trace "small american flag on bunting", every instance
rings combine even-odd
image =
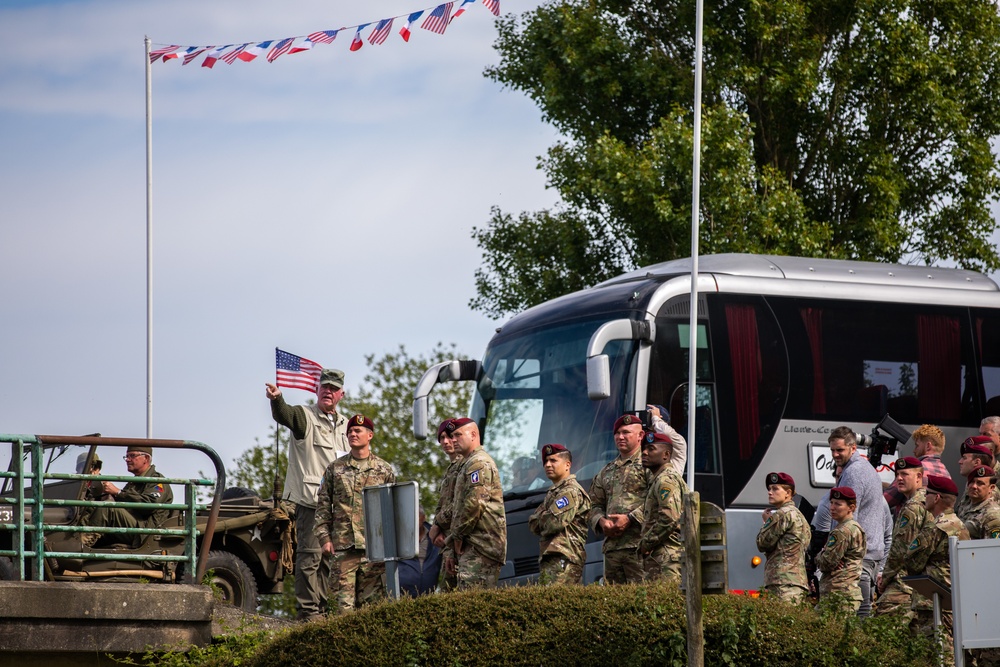
[[[440,34],[444,33],[450,21],[450,15],[454,2],[448,2],[436,7],[421,24],[421,28]]]
[[[376,45],[380,45],[384,43],[390,32],[393,24],[393,18],[380,20],[369,36],[369,43]]]
[[[500,0],[482,0],[484,6],[496,16],[499,16],[500,12]]]
[[[321,365],[315,362],[276,348],[276,385],[280,387],[293,388],[316,392],[322,369]]]

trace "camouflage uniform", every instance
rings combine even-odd
[[[811,539],[811,528],[793,501],[789,500],[773,510],[758,532],[756,540],[757,548],[766,555],[764,578],[765,590],[774,597],[793,604],[802,604],[808,596],[808,581],[805,568],[805,555]]]
[[[956,514],[963,522],[967,520],[966,516],[973,504],[966,491],[958,500],[955,505],[954,510]],[[1000,506],[1000,487],[995,487],[992,496],[993,502]]]
[[[961,519],[969,533],[970,539],[982,539],[990,536],[988,531],[984,528],[988,522],[992,526],[996,526],[1000,518],[1000,507],[991,497],[978,504],[967,508],[964,515]]]
[[[319,544],[333,543],[334,552],[329,583],[329,595],[336,598],[337,610],[341,615],[385,594],[382,584],[385,568],[384,563],[369,563],[365,557],[365,546],[363,500],[363,489],[367,487],[395,483],[395,474],[389,464],[373,454],[363,459],[356,459],[349,453],[334,461],[326,470],[320,484],[314,531]]]
[[[912,588],[901,580],[909,573],[903,564],[910,545],[926,524],[933,523],[933,517],[925,508],[926,490],[921,488],[901,507],[894,526],[891,545],[882,574],[883,593],[879,596],[874,610],[876,615],[889,614],[898,614],[912,618],[912,598],[920,595],[913,592]]]
[[[817,568],[824,574],[820,580],[820,609],[834,609],[842,606],[844,611],[858,612],[862,599],[860,580],[862,564],[867,548],[866,536],[859,523],[852,518],[836,526],[830,533],[826,545],[815,558]]]
[[[950,561],[948,539],[952,536],[957,536],[959,540],[969,539],[968,531],[951,508],[945,510],[932,522],[928,521],[910,545],[904,561],[906,569],[911,573],[928,575],[950,588],[951,584]],[[916,632],[929,636],[933,634],[933,601],[922,597],[918,600],[915,596],[913,602],[914,618],[912,626]],[[943,656],[946,664],[953,664],[952,631],[953,616],[951,610],[941,610],[941,617],[944,639]]]
[[[645,578],[651,581],[665,579],[681,584],[684,553],[682,530],[682,519],[687,488],[683,478],[669,462],[650,479],[643,509],[644,520],[637,549],[638,557],[642,559]]]
[[[453,514],[454,491],[463,460],[463,456],[457,456],[449,465],[439,484],[439,502],[434,517],[434,523],[445,537],[450,531]],[[443,576],[442,586],[445,591],[457,589],[457,576],[448,573],[445,567]],[[441,553],[442,563],[455,556],[450,546],[446,546]]]
[[[594,479],[590,492],[592,505],[588,520],[590,526],[597,534],[601,534],[597,523],[610,514],[628,514],[630,518],[629,524],[622,536],[605,538],[603,547],[604,555],[605,580],[609,583],[637,583],[643,580],[642,562],[636,556],[644,515],[644,505],[649,479],[647,471],[641,466],[641,453],[639,448],[628,458],[618,457],[603,468]]]
[[[570,475],[549,489],[543,502],[530,517],[528,523],[530,531],[540,537],[540,583],[578,584],[582,583],[583,567],[586,561],[587,519],[591,504],[589,496],[577,481],[575,475]]]
[[[477,586],[496,586],[500,570],[506,559],[506,521],[499,472],[491,456],[481,447],[477,447],[461,464],[455,486],[452,522],[448,540],[448,547],[453,549],[455,540],[462,540],[463,553],[457,556],[457,570],[458,588],[462,589]]]

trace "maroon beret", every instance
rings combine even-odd
[[[856,495],[853,489],[849,487],[836,487],[831,490],[830,496],[831,500],[836,499],[848,501],[856,501]]]
[[[922,467],[920,460],[915,457],[908,456],[897,459],[895,463],[895,470],[898,471],[906,469],[921,469]]]
[[[566,447],[561,444],[551,443],[543,446],[541,450],[542,454],[543,460],[554,454],[569,451]]]
[[[450,419],[445,419],[447,420],[442,421],[438,428],[437,433],[437,438],[440,442],[441,435],[447,432],[451,433],[448,430],[448,425],[454,420]]]
[[[778,484],[790,486],[794,490],[795,486],[794,479],[788,474],[784,472],[770,472],[766,477],[766,486]]]
[[[992,459],[993,453],[990,448],[982,445],[975,444],[965,445],[963,442],[962,454],[976,454],[988,456]]]
[[[990,466],[981,466],[976,468],[966,477],[969,482],[977,478],[993,478],[996,472]]]
[[[648,443],[659,442],[665,443],[672,448],[673,444],[672,440],[667,435],[650,431],[644,433],[644,441]]]
[[[953,481],[949,477],[934,475],[927,475],[926,480],[926,489],[941,494],[945,494],[957,496],[958,492],[957,487]]]
[[[641,426],[642,423],[640,418],[633,414],[624,414],[617,419],[614,423],[613,432],[617,432],[620,427],[635,424]]]
[[[455,431],[464,426],[475,423],[473,420],[467,417],[462,417],[449,420],[444,429],[450,434],[454,433]]]
[[[347,428],[354,426],[363,426],[374,432],[374,423],[367,417],[360,414],[356,414],[349,419],[347,426]]]
[[[986,446],[988,450],[993,440],[988,436],[977,435],[975,436],[971,436],[963,442],[960,449],[960,453],[963,454],[970,452],[968,448],[974,445]],[[990,455],[994,454],[991,449],[989,451]]]

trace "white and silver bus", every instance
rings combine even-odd
[[[729,254],[702,257],[698,283],[696,442],[687,464],[695,467],[695,484],[703,499],[721,506],[726,511],[729,589],[756,590],[763,584],[763,567],[754,567],[755,539],[767,501],[764,477],[771,470],[793,475],[807,515],[834,481],[826,434],[841,424],[866,434],[887,414],[909,431],[924,423],[939,425],[948,436],[944,459],[957,479],[957,444],[977,431],[983,416],[1000,414],[1000,287],[984,275],[962,270],[821,259]],[[484,445],[501,468],[508,525],[508,560],[500,576],[510,584],[533,579],[538,573],[538,543],[526,524],[549,484],[540,465],[539,448],[550,441],[566,445],[573,452],[573,471],[586,489],[597,472],[616,455],[611,428],[618,415],[658,404],[668,408],[672,425],[686,437],[691,261],[683,259],[650,266],[526,310],[498,328],[481,361],[457,361],[436,366],[425,375],[414,393],[414,435],[426,437],[427,396],[438,381],[475,380],[476,386],[469,415],[480,425]],[[603,568],[599,540],[590,535],[585,581],[599,580]],[[594,373],[606,363],[607,373]]]

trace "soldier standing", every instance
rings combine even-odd
[[[880,593],[875,608],[876,615],[897,614],[912,618],[912,598],[915,594],[910,586],[901,580],[908,574],[903,562],[910,545],[926,524],[934,519],[925,508],[924,469],[921,460],[915,457],[905,457],[897,460],[895,464],[895,487],[905,499],[893,526],[892,541],[886,563],[880,578],[878,588]]]
[[[335,599],[338,613],[346,613],[384,595],[383,577],[385,570],[384,563],[369,563],[365,556],[365,545],[363,503],[363,489],[367,487],[395,483],[395,474],[390,465],[372,453],[370,444],[374,434],[374,425],[370,419],[360,414],[348,419],[347,437],[351,452],[336,460],[326,469],[320,486],[316,516],[315,535],[324,553],[333,555],[328,594]]]
[[[546,476],[553,482],[543,501],[529,519],[529,530],[540,537],[540,583],[581,584],[586,557],[585,548],[587,536],[587,518],[590,508],[590,499],[571,472],[572,453],[562,444],[547,444],[542,447],[543,466]]]
[[[618,457],[606,465],[594,479],[590,492],[592,506],[589,517],[589,524],[596,534],[604,536],[604,578],[609,583],[637,583],[643,580],[644,573],[642,563],[638,557],[637,552],[644,515],[643,510],[648,484],[648,474],[641,464],[640,446],[644,433],[640,418],[634,415],[626,414],[618,418],[613,427],[614,441],[619,453]]]
[[[966,491],[970,504],[961,519],[969,533],[970,539],[982,539],[991,537],[990,533],[1000,520],[1000,508],[994,499],[994,495],[996,488],[996,479],[994,470],[987,466],[982,466],[975,469],[968,475]]]
[[[854,518],[854,511],[857,505],[856,493],[849,487],[834,487],[830,493],[830,513],[837,526],[830,532],[826,545],[815,558],[817,567],[822,574],[820,581],[820,599],[817,610],[839,610],[857,612],[862,602],[860,583],[862,563],[867,549],[866,536],[860,525]]]
[[[957,494],[957,488],[951,479],[935,475],[927,475],[926,508],[935,521],[928,521],[909,547],[905,559],[905,566],[910,573],[928,575],[950,588],[951,584],[949,549],[948,540],[952,535],[961,540],[969,539],[969,534],[953,510]],[[932,636],[934,631],[932,601],[914,596],[913,602],[914,617],[911,626],[920,634]],[[953,664],[952,631],[953,616],[951,610],[941,610],[941,619],[943,631],[943,657],[946,664]]]
[[[454,430],[453,420],[449,419],[442,422],[438,428],[438,441],[443,451],[449,457],[449,465],[439,484],[439,502],[435,512],[434,521],[429,534],[431,540],[441,551],[442,562],[446,562],[450,558],[454,559],[454,554],[447,545],[447,536],[450,530],[453,512],[454,491],[463,457],[456,449],[455,441],[449,429]],[[457,586],[457,579],[454,573],[449,573],[446,567],[442,582],[442,588],[446,591],[454,590]]]
[[[768,502],[772,507],[762,513],[763,524],[756,538],[758,550],[766,554],[764,578],[765,590],[771,595],[789,603],[798,604],[804,603],[809,593],[805,561],[806,552],[811,540],[811,527],[793,501],[795,486],[794,479],[785,472],[771,472],[765,477],[768,493]]]
[[[681,475],[671,463],[672,441],[669,435],[651,432],[645,434],[641,450],[641,464],[649,471],[650,479],[643,509],[644,520],[636,553],[642,562],[646,580],[653,581],[663,578],[681,584],[684,552],[682,530],[682,519],[687,488]]]
[[[464,458],[459,471],[454,494],[452,523],[446,544],[453,550],[453,556],[446,561],[446,568],[457,576],[459,589],[480,586],[493,587],[497,585],[499,572],[506,559],[507,534],[501,482],[498,470],[492,458],[481,446],[478,425],[466,416],[453,420],[449,427],[457,448]]]

